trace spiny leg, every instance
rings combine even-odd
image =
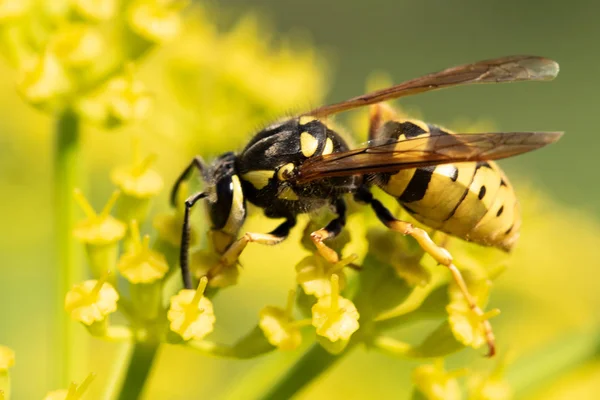
[[[296,218],[290,217],[269,233],[256,233],[246,232],[241,238],[237,240],[224,252],[220,258],[219,264],[210,270],[208,274],[208,278],[218,275],[222,268],[236,263],[239,257],[248,244],[252,242],[268,245],[275,245],[286,239],[290,231],[296,225]]]
[[[346,203],[341,199],[336,199],[335,206],[336,212],[338,216],[329,223],[326,227],[311,233],[310,237],[317,248],[318,252],[329,262],[333,264],[337,263],[339,260],[339,254],[322,242],[327,239],[336,237],[343,229],[346,223]]]
[[[191,275],[189,269],[189,260],[188,256],[190,239],[190,226],[189,226],[191,210],[198,200],[206,197],[208,193],[200,192],[202,193],[197,193],[189,197],[185,202],[185,208],[183,221],[180,254],[180,265],[184,287],[186,289],[192,289],[192,284]]]
[[[406,222],[396,219],[388,209],[380,202],[367,190],[363,190],[356,194],[357,201],[368,203],[372,208],[382,223],[392,230],[403,234],[412,236],[417,241],[424,251],[431,255],[439,264],[443,265],[449,269],[455,282],[458,286],[472,311],[478,316],[483,317],[484,313],[470,293],[466,284],[459,270],[453,263],[453,259],[450,253],[445,249],[439,246],[432,241],[427,232]],[[495,339],[491,325],[488,320],[482,318],[482,324],[489,350],[488,354],[489,358],[495,354]]]
[[[172,206],[176,206],[178,190],[182,183],[188,179],[190,174],[194,168],[199,170],[202,173],[205,169],[204,163],[201,157],[197,156],[192,159],[190,163],[180,175],[175,182],[172,188],[170,197],[170,201]]]

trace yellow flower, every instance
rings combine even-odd
[[[156,195],[163,189],[163,179],[157,171],[150,168],[156,159],[155,155],[150,155],[144,158],[141,157],[139,147],[139,137],[134,138],[132,163],[127,165],[114,168],[111,172],[111,179],[119,188],[124,194],[139,198],[148,198]]]
[[[239,276],[239,270],[236,263],[229,265],[220,264],[221,260],[221,256],[213,250],[202,249],[192,253],[190,257],[190,268],[196,278],[199,278],[210,275],[209,285],[212,287],[217,287],[222,288],[234,285],[237,283]],[[209,235],[213,233],[210,231]]]
[[[464,370],[448,372],[444,369],[443,360],[439,359],[434,365],[423,365],[416,368],[413,373],[413,381],[420,392],[429,400],[459,400],[462,398],[460,388],[456,377],[464,374]]]
[[[100,20],[107,20],[114,17],[117,6],[117,0],[71,0],[71,4],[74,10],[82,16],[93,21]]]
[[[333,274],[330,279],[331,283],[331,294],[319,298],[317,302],[312,308],[312,325],[315,326],[317,334],[325,337],[332,342],[340,340],[346,341],[350,339],[351,335],[359,328],[359,314],[355,306],[351,301],[340,296],[339,278],[337,274]]]
[[[21,16],[27,12],[29,8],[30,4],[30,0],[2,0],[0,3],[0,22],[4,23],[8,20],[16,18]]]
[[[76,189],[74,194],[76,200],[85,213],[87,218],[79,222],[74,229],[74,236],[84,243],[92,245],[104,245],[116,243],[124,237],[126,230],[126,226],[109,214],[119,195],[118,191],[113,194],[101,212],[97,214],[85,198],[79,189]]]
[[[484,324],[489,319],[500,314],[499,309],[494,309],[487,312],[482,315],[477,315],[471,308],[458,287],[453,281],[449,286],[449,292],[450,302],[446,307],[447,312],[451,329],[456,339],[465,345],[477,349],[487,343],[486,334]],[[491,281],[484,279],[478,279],[476,284],[469,285],[469,289],[475,300],[480,306],[485,304],[489,295],[489,291],[491,287]],[[472,271],[464,271],[465,276],[467,279]]]
[[[131,235],[133,244],[126,253],[122,255],[118,263],[118,268],[120,272],[126,279],[132,283],[142,283],[147,284],[163,278],[169,268],[169,266],[164,255],[149,248],[149,236],[145,236],[143,241],[140,240],[140,235],[138,225],[136,221],[132,221],[131,226]]]
[[[510,362],[511,356],[507,355],[502,357],[492,372],[487,374],[485,373],[477,373],[470,376],[467,383],[469,395],[468,398],[471,400],[507,400],[513,398],[513,390],[503,377],[506,368]]]
[[[45,105],[53,101],[58,101],[60,98],[71,90],[71,83],[63,67],[56,56],[48,51],[44,51],[43,53],[32,58],[25,65],[21,73],[21,76],[17,83],[18,89],[20,93],[26,100],[35,105]]]
[[[62,27],[59,31],[54,34],[51,40],[50,49],[57,58],[65,65],[76,67],[81,67],[89,64],[95,61],[98,56],[102,53],[104,45],[102,36],[98,30],[94,27],[83,23],[74,23]]]
[[[69,389],[62,389],[49,392],[44,398],[44,400],[79,400],[88,388],[91,383],[95,377],[93,373],[88,375],[82,384],[78,386],[74,383],[69,384]]]
[[[339,261],[337,264],[331,264],[324,259],[320,254],[316,253],[303,259],[296,266],[296,270],[297,274],[296,279],[297,283],[301,286],[306,294],[313,295],[319,298],[331,294],[331,278],[334,273],[337,277],[341,291],[345,287],[346,279],[345,275],[342,270],[347,265],[354,261],[357,258],[356,255],[352,255]]]
[[[177,36],[181,28],[181,19],[179,11],[187,2],[179,1],[141,0],[133,3],[130,7],[128,14],[128,20],[132,30],[147,40],[154,42],[162,42],[170,40]]]
[[[6,371],[14,365],[15,361],[15,356],[14,351],[9,348],[5,346],[0,346],[0,372],[2,372]]]
[[[215,317],[211,301],[203,295],[208,282],[207,278],[203,277],[200,281],[197,291],[185,289],[178,292],[179,293],[171,298],[171,305],[167,317],[170,322],[170,329],[178,334],[185,340],[195,339],[200,340],[213,331],[215,321]]]
[[[300,346],[302,338],[298,323],[295,323],[292,315],[295,298],[295,291],[289,291],[287,307],[284,309],[279,307],[267,306],[260,311],[259,326],[270,344],[277,347],[282,350],[293,350]]]
[[[74,286],[67,294],[65,300],[65,309],[71,316],[75,320],[89,326],[96,322],[101,322],[105,320],[107,316],[117,310],[117,303],[119,296],[116,290],[108,283],[103,280],[88,280],[80,284]]]
[[[152,98],[142,81],[134,78],[131,69],[126,76],[121,76],[113,78],[107,85],[106,92],[107,109],[110,116],[121,122],[140,120],[147,116],[150,110],[152,103]]]

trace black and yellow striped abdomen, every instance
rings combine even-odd
[[[387,174],[377,183],[381,188],[396,199],[417,220],[430,227],[464,239],[509,251],[518,239],[520,223],[519,206],[513,190],[505,175],[494,162],[480,162],[478,163],[459,163],[403,170],[395,174]],[[379,138],[401,139],[425,135],[431,136],[452,134],[438,127],[426,124],[420,121],[411,121],[397,122],[387,122],[381,129]]]

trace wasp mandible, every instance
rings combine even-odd
[[[311,238],[320,254],[331,263],[339,262],[339,255],[324,242],[340,234],[346,222],[346,206],[344,195],[352,195],[357,202],[370,206],[380,221],[391,230],[411,236],[439,263],[448,268],[473,311],[481,316],[483,312],[472,297],[450,253],[432,241],[427,232],[408,222],[397,219],[371,192],[372,186],[377,186],[396,199],[409,214],[425,225],[462,239],[510,251],[518,239],[521,220],[516,196],[506,176],[493,161],[534,150],[559,140],[561,132],[514,132],[463,134],[451,132],[441,127],[414,120],[387,119],[380,102],[447,87],[469,84],[551,80],[557,76],[559,69],[557,62],[537,56],[510,56],[450,68],[338,103],[317,108],[303,114],[274,123],[257,133],[239,154],[227,152],[208,165],[196,156],[174,184],[170,200],[174,205],[179,186],[195,168],[201,173],[206,188],[186,199],[181,243],[180,264],[185,288],[193,287],[188,262],[190,210],[201,199],[206,199],[211,226],[210,237],[215,250],[220,254],[220,262],[209,271],[209,279],[224,267],[233,265],[249,242],[273,245],[283,241],[295,225],[297,215],[332,206],[338,216],[322,228],[312,233]],[[372,104],[367,146],[351,150],[342,137],[328,126],[325,118],[334,114]],[[284,222],[268,233],[251,233],[239,234],[247,214],[246,201],[260,207],[268,218],[284,218]],[[488,321],[483,320],[490,356],[495,352],[493,332]]]

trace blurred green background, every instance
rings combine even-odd
[[[542,349],[544,344],[598,324],[600,263],[594,253],[599,243],[600,183],[596,161],[600,140],[597,127],[600,50],[599,3],[588,1],[410,1],[372,0],[368,2],[332,0],[320,1],[236,0],[210,3],[216,22],[224,32],[250,11],[260,14],[259,30],[269,30],[274,38],[291,37],[314,46],[329,64],[326,82],[330,89],[327,101],[337,101],[362,93],[368,76],[375,71],[385,71],[397,82],[457,64],[512,54],[534,54],[556,59],[562,70],[556,82],[474,86],[441,91],[405,99],[402,104],[419,110],[427,121],[451,127],[460,117],[472,121],[491,120],[498,130],[561,130],[567,133],[559,143],[541,151],[501,162],[519,192],[550,199],[526,205],[524,240],[530,245],[517,254],[519,269],[510,269],[500,278],[491,302],[505,313],[494,321],[500,345],[529,352]],[[57,361],[52,351],[52,308],[58,300],[52,243],[51,186],[52,119],[26,105],[14,91],[15,72],[0,63],[0,191],[0,253],[3,259],[0,271],[0,342],[17,351],[17,366],[13,369],[15,399],[40,398],[51,386],[52,369]],[[296,356],[277,354],[253,361],[213,360],[172,345],[162,350],[151,388],[153,399],[179,399],[223,395],[237,385],[253,382],[253,371],[273,365],[273,375],[281,361]],[[246,256],[248,274],[217,306],[223,310],[219,333],[233,338],[241,325],[251,327],[262,304],[281,304],[290,285],[278,285],[279,280],[293,280],[293,266],[288,256],[297,246],[297,234],[282,246],[268,249],[268,266],[261,259],[264,249],[250,248]],[[378,396],[392,398],[407,397],[411,370],[417,363],[359,350],[308,391],[305,398]],[[107,135],[90,129],[85,138],[85,173],[93,203],[99,207],[111,192],[106,171],[128,156],[129,141],[116,133]],[[570,398],[569,393],[585,398],[600,391],[599,368],[593,363],[575,373],[537,387],[540,398]],[[110,378],[104,373],[120,349],[116,345],[90,340],[93,351],[89,369],[99,372],[98,386]],[[159,168],[169,182],[196,150],[176,145],[160,154]],[[214,150],[239,148],[252,133],[248,130],[224,139]],[[249,221],[248,230],[266,230],[273,224],[258,218]],[[465,356],[453,359],[458,366],[467,358],[483,364],[472,350]],[[164,133],[149,148],[161,152],[160,142],[173,139]],[[162,77],[147,73],[150,86]],[[530,232],[544,232],[543,238],[525,236]],[[155,208],[167,209],[163,195]],[[307,98],[297,98],[298,105],[307,104]],[[87,371],[72,379],[82,380]]]

